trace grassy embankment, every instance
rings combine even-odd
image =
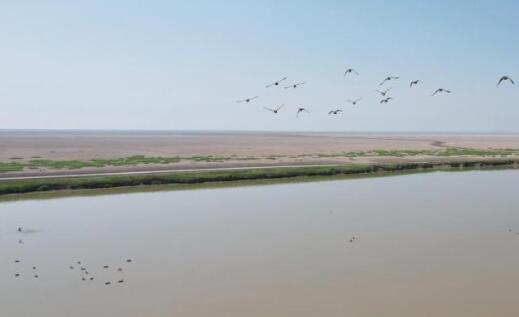
[[[402,172],[427,171],[456,169],[493,168],[508,167],[516,169],[519,165],[519,159],[487,159],[485,160],[471,160],[464,162],[457,161],[437,163],[413,163],[368,165],[352,164],[336,166],[315,167],[277,168],[242,170],[179,173],[152,175],[122,176],[76,178],[68,178],[33,180],[21,180],[0,182],[0,195],[50,191],[65,190],[111,188],[134,186],[170,184],[198,184],[241,181],[288,179],[311,177],[321,177],[355,175],[381,175]]]

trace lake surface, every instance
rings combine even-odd
[[[11,317],[45,316],[60,317],[106,316],[113,317],[220,316],[230,317],[257,316],[399,316],[515,316],[519,311],[519,199],[519,170],[484,172],[436,173],[391,177],[246,187],[143,193],[6,202],[0,202],[0,315]]]

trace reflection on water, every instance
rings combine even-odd
[[[116,316],[134,317],[191,316],[481,316],[515,315],[519,310],[519,218],[518,171],[440,173],[396,177],[175,192],[166,192],[0,203],[0,316],[24,316]]]

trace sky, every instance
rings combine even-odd
[[[519,132],[519,1],[269,1],[142,1],[120,0],[58,1],[2,0],[0,7],[0,129],[128,129],[161,130],[349,131]],[[401,78],[383,86],[391,88],[392,102],[381,105],[376,91],[381,81],[390,74]],[[296,89],[263,88],[268,83],[287,76],[287,84],[304,80],[307,84]],[[497,79],[506,74],[518,82],[516,86],[506,83],[496,89]],[[431,97],[432,92],[440,87],[450,89],[453,93]],[[263,109],[285,103],[284,108],[276,115]],[[235,102],[240,99],[257,95],[261,97],[248,104]],[[311,113],[295,118],[298,106],[306,107]],[[355,68],[361,75],[343,76],[344,69]],[[340,107],[344,112],[336,116],[328,116],[328,111]],[[408,82],[421,79],[423,84],[411,89]],[[358,105],[352,106],[347,99],[363,98]]]

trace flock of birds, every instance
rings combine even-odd
[[[30,274],[22,274],[24,268],[27,269],[27,267],[23,265],[25,261],[21,259],[14,259],[14,263],[16,267],[16,271],[13,277],[19,279],[26,275],[32,276],[32,278],[37,279],[41,276],[38,272],[38,267],[35,265],[29,265]],[[70,265],[68,269],[79,272],[79,276],[82,281],[95,281],[95,276],[91,272],[91,271],[81,260],[76,261],[74,265]],[[121,284],[125,282],[121,275],[123,271],[123,266],[120,265],[115,267],[111,273],[115,278],[113,283]],[[22,227],[18,227],[17,232],[21,234],[32,232],[30,230],[26,230]],[[105,265],[97,269],[105,271],[110,272],[110,265]],[[102,283],[107,286],[112,285],[112,280],[106,280]],[[126,264],[132,263],[132,259],[127,259],[123,262]],[[19,239],[18,242],[19,244],[23,244],[23,239]]]
[[[265,88],[277,87],[281,86],[285,89],[294,89],[306,84],[306,82],[298,82],[284,86],[280,85],[288,79],[288,77],[284,77],[269,84],[265,85]],[[392,90],[392,86],[384,90],[375,90],[381,97],[379,104],[386,104],[395,99],[387,94]],[[496,87],[499,87],[502,83],[506,81],[514,85],[516,84],[511,77],[505,75],[499,78]],[[388,76],[381,81],[378,86],[384,86],[386,83],[399,80],[400,76]],[[274,107],[265,107],[263,108],[277,115],[285,105],[282,104]],[[439,88],[432,92],[431,96],[435,96],[438,94],[452,94],[451,90],[443,88]],[[237,100],[236,103],[250,103],[259,98],[261,98],[258,95],[248,98]],[[344,71],[344,76],[354,75],[359,76],[359,72],[352,68],[349,68]],[[300,106],[297,108],[296,117],[298,117],[304,113],[310,113],[310,111],[304,107]],[[328,115],[337,115],[343,111],[339,108],[328,110]],[[411,88],[423,83],[421,80],[417,79],[410,82],[409,87]],[[346,100],[354,106],[355,106],[363,99],[361,98],[360,98]]]

